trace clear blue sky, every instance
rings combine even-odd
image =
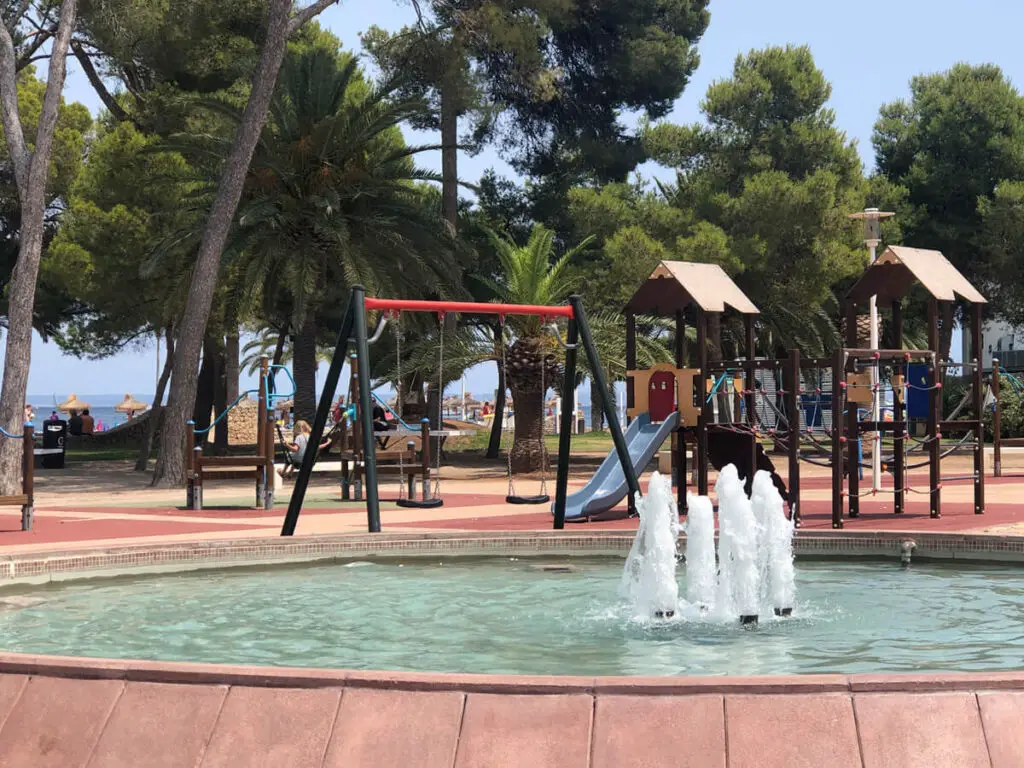
[[[1024,4],[1018,0],[977,0],[969,6],[952,0],[900,0],[880,5],[844,3],[833,0],[711,0],[711,25],[700,44],[701,64],[688,88],[678,101],[671,119],[679,123],[699,120],[699,103],[711,81],[729,76],[736,55],[754,48],[791,43],[810,45],[818,65],[833,84],[832,102],[840,127],[858,142],[867,169],[872,168],[871,130],[881,104],[907,95],[909,79],[916,74],[943,70],[960,61],[998,64],[1019,88],[1024,82],[1024,53],[1018,36],[1024,27]],[[62,356],[58,348],[35,339],[28,391],[32,394],[67,393],[153,392],[155,375],[154,348],[129,351],[99,363]],[[374,24],[393,30],[411,19],[411,6],[403,0],[346,0],[322,14],[320,22],[337,34],[346,46],[359,47],[358,34]],[[461,158],[460,176],[474,180],[490,166],[507,175],[510,169],[490,149],[473,158]],[[80,101],[96,113],[98,101],[72,60],[65,98]],[[468,390],[482,394],[494,387],[493,369],[470,371]],[[439,167],[439,156],[422,161]]]

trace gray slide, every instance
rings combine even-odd
[[[571,519],[597,514],[611,509],[628,494],[628,485],[624,472],[614,447],[584,488],[567,498],[565,517]],[[678,426],[679,414],[675,411],[662,423],[651,423],[649,414],[643,414],[634,419],[625,432],[626,445],[634,467],[638,475],[642,472],[663,443]]]

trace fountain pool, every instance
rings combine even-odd
[[[19,590],[15,601],[7,589],[0,616],[0,647],[6,651],[123,658],[371,669],[540,674],[616,675],[743,674],[898,671],[993,670],[1020,668],[1020,639],[1024,633],[1024,580],[1015,566],[918,564],[904,571],[891,562],[798,560],[794,614],[790,619],[763,615],[756,629],[742,629],[735,618],[678,614],[670,620],[637,619],[631,603],[616,596],[623,569],[622,558],[542,560],[500,558],[432,560],[412,559],[259,569],[233,569],[161,576],[73,582],[60,586]],[[680,597],[686,595],[684,566],[680,563],[677,576]]]

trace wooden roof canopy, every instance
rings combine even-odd
[[[662,261],[637,291],[626,305],[626,311],[635,314],[647,314],[659,316],[671,316],[693,304],[700,311],[722,313],[729,307],[745,315],[756,315],[760,312],[719,265],[674,261]]]
[[[919,249],[900,246],[890,246],[877,257],[857,283],[848,292],[847,299],[857,302],[865,302],[873,295],[877,295],[879,303],[891,303],[907,296],[916,281],[935,299],[941,301],[955,301],[958,297],[972,304],[984,304],[986,300],[940,251]]]

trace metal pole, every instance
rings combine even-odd
[[[567,325],[564,376],[562,388],[558,454],[557,461],[556,490],[554,508],[554,530],[564,529],[570,449],[575,411],[575,384],[578,338],[578,326],[575,318],[570,318]]]
[[[848,514],[851,519],[859,516],[859,492],[861,448],[861,435],[859,422],[858,403],[852,402],[848,391],[844,391],[846,408],[847,465],[849,498],[848,505]],[[847,348],[857,348],[857,306],[852,300],[847,303]],[[842,381],[847,382],[845,356],[843,360]],[[840,419],[842,413],[840,408]]]
[[[872,447],[871,469],[872,475],[872,487],[875,492],[881,491],[881,445],[878,432],[871,433]],[[871,295],[869,302],[870,330],[870,347],[873,351],[879,348],[878,327],[879,321],[876,295]],[[872,419],[877,425],[880,420],[880,398],[878,390],[879,378],[879,366],[871,366],[872,399]],[[876,256],[876,242],[872,240],[869,244],[870,254],[870,263],[874,263]]]
[[[350,293],[349,305],[343,317],[341,328],[337,338],[335,352],[328,370],[304,457],[295,484],[281,532],[281,536],[290,536],[294,534],[325,425],[332,406],[332,401],[348,352],[348,346],[353,324],[353,309],[356,302],[356,292],[358,288],[361,307],[364,294],[362,286],[355,286]]]
[[[929,398],[927,426],[929,465],[929,483],[930,517],[935,518],[941,517],[941,460],[940,431],[938,425],[942,404],[941,392],[937,385],[941,382],[941,369],[939,365],[939,301],[933,297],[928,300],[927,316],[929,348],[932,354],[929,369]]]
[[[1000,378],[1000,361],[993,357],[992,366],[991,387],[994,399],[993,426],[994,477],[1001,477],[1001,429],[1000,390],[1001,385]]]
[[[905,387],[907,372],[908,368],[904,365],[904,385],[898,393],[894,391],[894,417],[893,421],[894,439],[894,514],[900,514],[904,513],[905,489],[906,485],[905,476],[905,446],[904,433],[907,429],[906,410],[906,399],[908,391]],[[901,300],[897,299],[892,303],[892,315],[893,321],[891,346],[895,349],[903,348],[903,324]]]
[[[601,404],[612,436],[616,451],[630,490],[629,509],[634,510],[636,498],[641,494],[636,472],[624,438],[614,404],[609,398],[608,387],[604,371],[592,340],[580,297],[574,294],[568,301],[573,308],[581,340],[590,363],[592,374],[592,385],[598,386]]]
[[[976,422],[974,431],[975,435],[974,468],[975,476],[974,480],[975,514],[983,514],[985,506],[984,471],[984,402],[982,360],[982,305],[978,302],[972,306],[971,328],[974,368],[972,378],[972,391]]]
[[[367,505],[367,518],[368,532],[375,533],[381,530],[375,451],[368,347],[365,296],[365,289],[361,286],[353,286],[352,320],[358,365],[359,404],[364,460],[364,477]],[[438,396],[443,399],[443,391]]]

